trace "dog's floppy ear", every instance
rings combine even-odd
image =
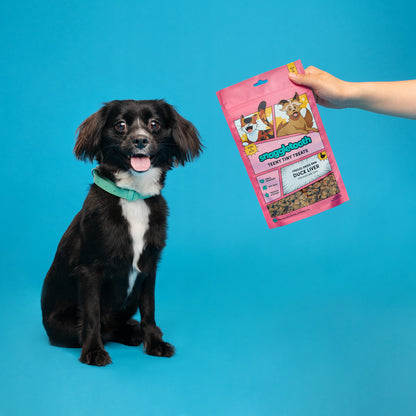
[[[184,118],[170,105],[166,103],[173,118],[172,131],[172,136],[177,148],[174,156],[176,165],[185,165],[185,163],[191,161],[195,158],[198,157],[202,150],[199,133],[193,124]]]
[[[87,118],[77,129],[77,137],[74,149],[74,153],[77,158],[84,161],[88,160],[92,162],[95,158],[100,163],[101,156],[100,147],[102,136],[102,131],[105,125],[107,116],[107,106],[105,106]]]
[[[285,100],[281,100],[278,104],[279,105],[283,108],[280,109],[280,111],[285,111],[285,107],[289,104],[289,101]]]

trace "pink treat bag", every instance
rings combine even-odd
[[[305,73],[300,60],[280,67],[221,90],[217,94],[229,127],[234,138],[267,222],[270,228],[280,227],[339,205],[349,199],[327,138],[312,91],[306,87],[296,85],[288,79],[288,72]]]

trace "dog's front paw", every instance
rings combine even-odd
[[[101,366],[105,366],[112,363],[111,359],[109,355],[105,350],[101,349],[93,349],[95,350],[83,351],[81,354],[81,356],[79,360],[83,363],[90,365]]]
[[[175,350],[174,346],[168,343],[163,341],[163,340],[154,339],[149,342],[144,342],[144,345],[145,351],[148,355],[160,357],[170,357],[174,355],[175,351]]]

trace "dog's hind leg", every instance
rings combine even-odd
[[[44,326],[49,337],[50,343],[55,346],[72,348],[81,347],[78,328],[79,316],[79,312],[76,307],[71,308],[67,308],[52,312],[48,316],[44,316],[43,321]]]
[[[143,341],[143,334],[141,329],[140,324],[137,320],[131,319],[124,324],[110,331],[106,331],[103,327],[103,339],[104,343],[109,341],[131,346],[139,346]]]

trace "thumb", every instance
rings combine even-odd
[[[314,84],[314,77],[308,74],[291,73],[291,71],[288,75],[289,79],[296,84],[306,86],[312,88],[313,88]]]

